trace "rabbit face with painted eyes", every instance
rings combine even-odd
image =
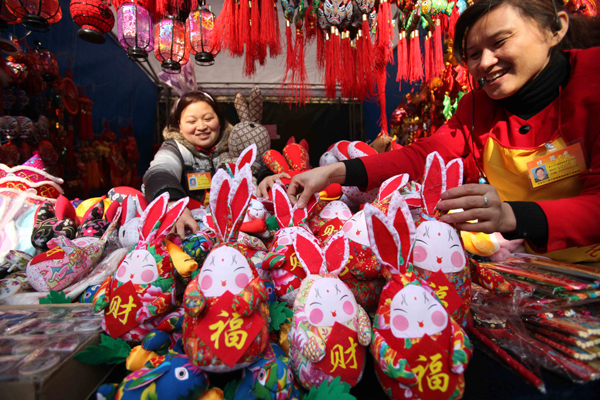
[[[239,231],[250,201],[252,190],[252,176],[249,163],[238,169],[233,178],[224,170],[217,171],[211,183],[210,204],[212,219],[216,236],[219,243],[208,254],[200,272],[187,286],[184,296],[185,317],[183,342],[186,353],[194,363],[204,370],[216,372],[224,372],[246,367],[261,357],[267,345],[268,339],[268,309],[266,305],[267,293],[262,280],[258,275],[245,247],[238,243]],[[231,315],[236,314],[241,319],[252,318],[256,315],[265,323],[254,337],[246,337],[243,343],[251,343],[233,364],[225,361],[218,356],[218,344],[213,337],[207,342],[197,334],[198,330],[209,330],[205,317],[224,295],[233,295],[233,300],[220,311]],[[243,153],[239,158],[245,158]]]
[[[112,336],[127,339],[140,340],[155,328],[161,316],[168,312],[179,303],[176,293],[178,285],[184,285],[182,275],[177,272],[170,257],[166,237],[187,206],[188,198],[180,200],[169,206],[169,194],[164,193],[149,204],[140,219],[138,229],[138,242],[130,249],[113,276],[108,278],[103,282],[94,299],[94,305],[96,312],[104,309],[103,329]],[[125,304],[130,305],[136,303],[127,314],[127,318],[117,316]]]
[[[370,321],[365,311],[356,301],[349,287],[338,277],[349,257],[348,241],[341,232],[334,235],[324,249],[320,249],[320,242],[308,232],[299,232],[294,239],[294,248],[299,261],[307,276],[302,282],[293,306],[294,315],[288,338],[290,338],[290,363],[295,374],[303,386],[307,389],[340,376],[342,380],[354,385],[360,380],[364,366],[362,362],[366,347],[370,343],[371,337]],[[346,371],[332,373],[327,363],[335,357],[334,353],[338,343],[342,346],[351,345],[361,345],[354,347],[358,361]]]

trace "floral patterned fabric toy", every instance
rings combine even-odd
[[[186,353],[194,363],[204,370],[215,372],[223,372],[243,368],[251,364],[261,357],[268,343],[268,308],[266,304],[266,289],[250,258],[237,243],[239,230],[248,207],[252,192],[252,178],[250,165],[244,165],[233,178],[224,170],[218,170],[212,181],[210,193],[210,203],[218,244],[214,246],[206,258],[200,272],[188,285],[184,297],[184,305],[185,309],[183,342]]]
[[[294,314],[288,337],[290,341],[289,355],[292,369],[302,385],[307,389],[320,385],[323,381],[331,381],[337,377],[353,386],[360,381],[364,369],[365,351],[371,340],[371,324],[368,316],[362,307],[358,305],[350,289],[338,277],[349,257],[348,241],[341,232],[333,236],[325,248],[321,249],[318,240],[308,232],[299,231],[294,239],[294,247],[299,261],[307,276],[303,281],[295,300],[293,310]]]
[[[392,278],[383,290],[374,322],[371,350],[376,363],[375,371],[384,390],[392,399],[440,399],[461,398],[464,390],[464,372],[472,352],[469,340],[458,324],[451,318],[439,298],[429,285],[406,268],[411,243],[415,233],[408,206],[399,193],[395,193],[391,198],[387,217],[382,211],[371,205],[365,205],[365,213],[373,250],[379,259],[392,273]]]
[[[67,198],[61,195],[57,200],[55,207],[48,201],[41,205],[36,212],[34,228],[32,232],[31,241],[34,247],[43,251],[47,251],[48,247],[47,243],[52,239],[58,236],[64,236],[68,239],[74,239],[77,231],[75,210]]]
[[[275,216],[280,227],[276,233],[270,247],[268,255],[262,264],[262,269],[270,270],[277,296],[291,307],[302,281],[306,276],[304,269],[300,267],[293,246],[294,237],[300,232],[309,232],[305,223],[315,210],[318,202],[318,195],[313,195],[304,209],[298,209],[296,206],[292,207],[284,188],[277,182],[272,188],[274,210]]]
[[[141,340],[145,335],[154,330],[162,315],[168,312],[178,304],[177,294],[178,290],[183,291],[184,282],[181,274],[174,268],[165,239],[187,205],[188,198],[181,199],[168,207],[169,195],[165,192],[148,205],[141,218],[138,229],[139,235],[138,243],[130,249],[113,276],[106,279],[94,297],[94,306],[96,313],[104,309],[103,329],[113,337],[120,337],[124,339]]]

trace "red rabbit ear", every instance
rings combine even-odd
[[[293,143],[296,143],[295,138],[294,136],[291,136],[286,143],[286,146]]]
[[[56,219],[61,220],[67,218],[74,220],[72,221],[77,221],[77,217],[76,212],[71,202],[63,195],[59,195],[59,196],[54,207]]]
[[[210,197],[209,201],[216,233],[218,238],[222,241],[225,241],[227,232],[227,225],[229,211],[228,202],[229,194],[231,190],[231,179],[228,173],[224,169],[219,169],[213,178],[211,184]]]
[[[307,139],[302,139],[299,144],[305,149],[308,154],[309,151],[309,146],[307,141],[305,140]]]
[[[344,232],[340,231],[333,235],[324,250],[324,253],[326,261],[326,271],[323,271],[337,276],[342,272],[348,261],[349,257],[349,245],[348,240]]]
[[[408,205],[402,196],[396,191],[391,198],[387,216],[388,220],[392,221],[394,228],[398,234],[400,241],[400,250],[402,257],[401,272],[404,273],[406,269],[416,234],[416,228]]]
[[[273,197],[274,212],[280,228],[290,227],[292,220],[292,207],[289,199],[286,193],[284,188],[279,183],[275,183],[272,188],[271,192]]]
[[[445,167],[444,162],[438,152],[433,152],[427,156],[425,172],[421,193],[423,201],[423,206],[427,214],[432,215],[436,206],[440,199],[440,195],[445,191]]]
[[[375,149],[364,142],[360,141],[356,141],[349,144],[348,149],[348,153],[351,159],[355,158],[364,157],[377,154],[377,152]]]
[[[140,241],[146,241],[151,239],[151,234],[157,231],[160,226],[159,223],[166,212],[169,200],[169,194],[166,192],[156,198],[150,203],[141,217],[138,228],[140,235]]]
[[[446,167],[446,190],[457,187],[462,185],[463,181],[464,167],[462,159],[458,158],[449,162]]]
[[[295,205],[292,210],[293,220],[293,226],[298,226],[304,221],[310,218],[318,203],[319,197],[318,193],[314,193],[309,199],[309,201],[305,208],[301,209],[297,208]]]
[[[243,166],[247,165],[251,165],[255,162],[257,153],[257,147],[256,142],[245,148],[238,158],[236,162],[235,173],[239,172]]]
[[[390,196],[395,192],[402,188],[408,183],[409,179],[409,174],[401,174],[393,177],[387,180],[382,184],[378,195],[377,202],[380,202]]]
[[[322,273],[324,257],[318,241],[314,236],[304,229],[299,229],[294,238],[293,244],[296,255],[307,275],[312,274],[318,274]]]
[[[335,157],[340,161],[342,161],[350,159],[350,157],[348,153],[348,147],[350,143],[351,142],[347,141],[343,140],[344,141],[340,141],[335,144],[331,151],[332,151]]]
[[[117,201],[112,201],[105,214],[105,217],[107,221],[113,221],[114,218],[118,209],[121,208],[121,204]],[[121,219],[120,225],[124,224],[122,223],[123,219]],[[118,214],[121,215],[121,213]]]
[[[392,223],[381,210],[369,203],[365,203],[364,210],[371,248],[380,262],[399,273],[401,269],[399,264],[400,252],[400,239]]]
[[[282,154],[275,150],[270,149],[265,152],[262,157],[263,161],[272,172],[276,174],[284,173],[288,173],[291,171],[288,165],[286,160]]]
[[[239,231],[250,202],[252,194],[252,174],[250,165],[245,165],[235,176],[231,186],[233,186],[228,197],[228,201],[231,218],[229,222],[229,231],[225,234],[227,241],[236,241],[238,236]]]
[[[295,143],[287,145],[283,150],[283,153],[286,160],[292,171],[303,171],[311,168],[310,164],[309,156],[306,150],[301,146]]]
[[[176,202],[169,207],[161,221],[160,226],[157,231],[153,241],[154,244],[162,243],[162,242],[167,236],[181,215],[185,210],[187,206],[189,199],[188,197],[185,197]]]

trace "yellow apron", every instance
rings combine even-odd
[[[484,170],[490,184],[496,188],[502,201],[531,201],[554,200],[578,196],[584,186],[576,175],[533,190],[528,174],[527,163],[543,156],[548,152],[545,145],[530,149],[512,149],[504,147],[495,139],[489,137],[484,149]],[[555,260],[572,263],[579,262],[589,262],[600,261],[600,244],[590,246],[569,248],[542,254]],[[561,136],[552,142],[557,151],[568,146]],[[532,254],[536,254],[525,242],[526,250]]]

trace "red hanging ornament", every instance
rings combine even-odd
[[[305,104],[309,96],[308,79],[305,62],[305,42],[306,38],[301,26],[296,28],[295,59],[295,63],[294,63],[292,84],[293,92],[292,99],[297,104]]]
[[[57,61],[55,56],[48,50],[42,47],[40,41],[34,41],[35,48],[32,50],[36,54],[41,63],[42,71],[42,78],[47,82],[52,82],[56,80],[59,76],[59,70]]]
[[[21,18],[15,15],[8,7],[6,1],[2,1],[0,4],[0,20],[4,21],[7,23],[12,25],[21,23]]]
[[[185,24],[173,16],[167,16],[161,20],[155,25],[154,34],[155,43],[154,46],[154,53],[156,57],[161,63],[161,67],[164,72],[175,74],[181,72],[181,66],[188,62],[189,58],[189,42]]]
[[[29,29],[38,32],[45,32],[49,31],[49,25],[60,21],[62,17],[62,12],[58,0],[40,0],[36,1],[26,0],[4,0],[8,8],[16,17],[20,18],[23,25]]]
[[[386,0],[382,0],[380,3],[378,17],[378,39],[377,44],[384,54],[386,63],[394,63],[393,49],[392,44],[392,32],[391,9],[390,3]]]
[[[205,66],[213,65],[215,61],[215,56],[220,52],[219,43],[215,34],[215,15],[209,9],[205,7],[203,0],[200,7],[190,13],[187,22],[187,30],[189,33],[190,52],[195,56],[195,60],[198,65]]]
[[[317,27],[316,32],[316,37],[317,51],[316,49],[317,57],[316,55],[317,68],[319,72],[323,72],[325,67],[325,57],[324,53],[325,39],[325,34],[323,30]]]
[[[410,82],[415,82],[423,79],[423,62],[422,58],[420,42],[418,30],[414,30],[411,34],[410,43],[410,53],[409,74],[409,78]]]
[[[425,72],[425,81],[430,82],[432,78],[433,72],[433,53],[431,35],[432,34],[428,33],[425,38],[425,58],[424,62]]]
[[[335,37],[334,33],[335,29],[332,25],[331,30],[331,35],[328,33],[325,34],[325,83],[326,97],[332,99],[336,98],[336,80],[334,60],[334,41]]]
[[[436,76],[440,74],[444,69],[444,62],[443,43],[441,29],[441,24],[440,19],[437,19],[434,31],[433,45],[434,47],[434,63],[435,67],[434,70]]]
[[[72,0],[70,6],[71,15],[75,23],[82,28],[78,31],[78,36],[84,40],[96,44],[103,44],[106,40],[104,34],[108,32],[113,28],[115,21],[114,16],[108,4],[101,0]]]
[[[450,16],[448,24],[448,28],[447,30],[448,34],[451,39],[454,39],[455,30],[455,26],[459,16],[458,10],[456,6],[455,5]]]
[[[230,37],[228,36],[229,32],[229,28],[234,24],[230,24],[233,13],[233,0],[225,0],[222,8],[220,14],[216,17],[215,22],[214,33],[216,40],[220,43],[223,48],[229,48],[229,43]]]
[[[385,68],[384,68],[377,71],[377,86],[378,98],[379,106],[381,111],[380,124],[382,130],[387,136],[388,132],[386,106],[385,89],[387,76],[387,72]]]
[[[149,10],[141,5],[129,3],[125,3],[118,7],[117,17],[118,35],[119,42],[123,48],[127,51],[128,57],[135,60],[147,60],[148,52],[152,51],[154,46],[152,18]]]

